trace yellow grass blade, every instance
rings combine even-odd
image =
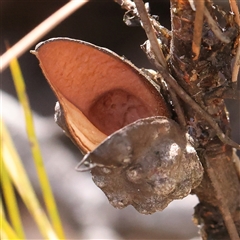
[[[63,239],[65,238],[62,225],[60,219],[56,205],[55,201],[48,179],[47,174],[45,170],[43,160],[41,154],[40,148],[35,133],[33,120],[30,107],[25,88],[25,83],[17,60],[13,59],[10,64],[10,68],[19,100],[23,108],[25,116],[26,128],[28,138],[30,142],[32,153],[36,168],[40,184],[42,191],[44,201],[50,218],[56,232],[59,238]]]
[[[17,234],[21,239],[25,239],[24,232],[20,216],[17,202],[13,187],[7,171],[4,165],[2,163],[1,176],[1,182],[3,191],[3,195],[5,200],[6,206],[10,220],[12,224],[13,228]],[[3,160],[1,155],[1,157],[1,163]]]
[[[0,215],[4,217],[5,217],[5,213],[3,207],[2,197],[0,194]],[[3,165],[1,161],[1,167]]]
[[[29,211],[32,215],[36,222],[42,235],[47,239],[56,240],[58,239],[46,215],[40,205],[28,178],[25,170],[22,164],[19,156],[14,146],[11,138],[2,120],[0,120],[2,140],[2,149],[3,163],[9,174],[13,183],[22,199]]]
[[[0,215],[1,220],[1,224],[0,233],[1,239],[5,240],[9,239],[16,240],[21,239],[15,232],[12,228],[7,221],[4,216]]]

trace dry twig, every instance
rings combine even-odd
[[[76,0],[72,0],[69,2],[45,20],[19,41],[2,55],[0,57],[0,64],[1,62],[0,71],[1,72],[8,66],[10,62],[13,58],[17,58],[27,51],[30,47],[36,43],[45,35],[55,27],[61,22],[69,16],[75,11],[89,1],[87,0],[82,0],[74,1]]]
[[[195,55],[193,59],[193,60],[197,60],[199,57],[201,47],[202,31],[203,22],[204,12],[205,1],[196,1],[196,12],[194,24],[194,32],[192,44],[192,50]]]
[[[140,17],[143,25],[143,27],[150,42],[151,46],[151,48],[157,61],[166,69],[167,69],[167,64],[164,56],[160,46],[157,39],[156,35],[153,28],[147,12],[143,2],[141,1],[143,0],[134,0],[135,3]]]
[[[232,82],[237,82],[239,70],[240,64],[240,37],[239,35],[238,42],[238,47],[236,55],[236,59],[234,63],[234,65],[232,71]],[[230,7],[232,11],[235,15],[235,20],[239,27],[240,27],[240,18],[239,9],[236,0],[229,0]]]
[[[179,124],[183,127],[187,126],[186,121],[182,107],[180,105],[179,100],[174,90],[170,90],[172,89],[170,87],[169,92],[174,105],[175,112],[177,113],[178,119]]]
[[[130,0],[114,0],[115,2],[119,4],[122,8],[127,10],[128,11],[133,10],[131,9],[135,9],[135,5],[134,2],[133,2]]]
[[[236,83],[238,79],[238,75],[240,66],[240,36],[239,34],[238,41],[238,46],[235,58],[234,64],[232,70],[232,81],[234,84],[234,82]]]
[[[229,0],[230,7],[232,11],[235,15],[235,19],[236,23],[240,26],[240,19],[238,6],[236,0]]]
[[[209,26],[215,35],[218,39],[225,43],[230,43],[230,41],[229,37],[228,37],[221,31],[216,22],[212,17],[210,13],[206,7],[204,7],[204,15],[206,18]]]

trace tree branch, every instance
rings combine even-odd
[[[142,0],[134,0],[139,14],[142,21],[143,22],[144,22],[143,26],[147,34],[151,36],[149,39],[152,49],[153,52],[155,56],[155,59],[152,59],[155,61],[155,65],[163,77],[166,82],[172,87],[176,93],[183,101],[189,105],[199,114],[203,117],[216,132],[216,134],[222,142],[236,148],[236,149],[240,149],[240,145],[236,143],[223,133],[219,126],[218,125],[208,113],[204,110],[185,92],[182,87],[180,87],[176,81],[169,73],[165,67],[163,67],[162,63],[161,63],[159,58],[162,54],[161,48],[159,46],[158,41],[155,34]]]
[[[222,214],[223,219],[229,234],[231,240],[239,240],[239,237],[236,226],[235,225],[228,207],[226,201],[223,196],[221,187],[219,183],[220,182],[211,164],[211,161],[214,161],[214,159],[212,160],[207,158],[206,160],[207,168],[208,175],[211,181],[215,191],[216,195],[216,197],[219,203],[218,206]]]

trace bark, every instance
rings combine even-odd
[[[224,134],[230,137],[229,119],[224,100],[214,93],[221,88],[226,90],[234,87],[231,81],[232,69],[231,65],[233,61],[236,50],[236,43],[239,32],[236,24],[230,14],[222,16],[220,11],[213,8],[211,4],[207,4],[207,8],[213,18],[218,15],[218,20],[225,29],[224,36],[230,39],[229,43],[223,43],[213,32],[205,17],[203,24],[201,45],[199,58],[195,62],[192,50],[192,41],[194,33],[194,25],[195,13],[187,0],[171,0],[172,41],[171,43],[170,58],[171,73],[177,81],[185,90],[202,108],[206,110],[219,125]],[[226,216],[232,218],[240,235],[240,184],[233,161],[233,148],[220,141],[204,117],[197,112],[190,108],[188,104],[182,102],[182,106],[189,126],[189,132],[198,144],[197,151],[205,171],[202,183],[195,189],[191,192],[198,196],[200,202],[195,208],[195,219],[196,223],[202,226],[201,231],[203,239],[232,239],[231,233],[226,227],[227,223]]]

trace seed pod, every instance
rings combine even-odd
[[[195,150],[188,141],[189,136],[182,131],[177,123],[172,120],[165,117],[152,117],[141,119],[117,131],[111,135],[101,144],[94,150],[86,155],[80,164],[87,163],[87,165],[92,167],[93,180],[97,186],[103,190],[112,205],[117,208],[122,208],[128,205],[133,205],[139,213],[148,214],[164,209],[169,203],[175,199],[180,199],[187,196],[193,188],[197,187],[201,181],[203,173],[203,169]]]
[[[67,126],[62,126],[68,133],[72,140],[85,152],[93,150],[109,135],[127,125],[139,119],[158,115],[169,116],[169,112],[163,98],[147,77],[129,62],[110,51],[82,41],[65,38],[54,38],[38,44],[33,52],[39,60],[43,72],[59,101],[60,105],[57,115],[63,117],[64,121],[60,121]],[[64,110],[59,114],[59,109]]]
[[[114,207],[121,208],[131,204],[141,213],[149,214],[166,207],[172,200],[182,198],[188,195],[192,188],[196,187],[201,181],[203,170],[195,150],[187,141],[187,136],[174,121],[167,118],[170,114],[162,96],[146,76],[129,62],[109,50],[100,48],[86,42],[65,38],[57,38],[38,44],[34,52],[39,60],[42,70],[58,99],[60,104],[57,104],[55,117],[57,122],[83,152],[89,152],[78,165],[78,170],[91,170],[94,182],[103,190]],[[82,168],[83,163],[88,168]]]

